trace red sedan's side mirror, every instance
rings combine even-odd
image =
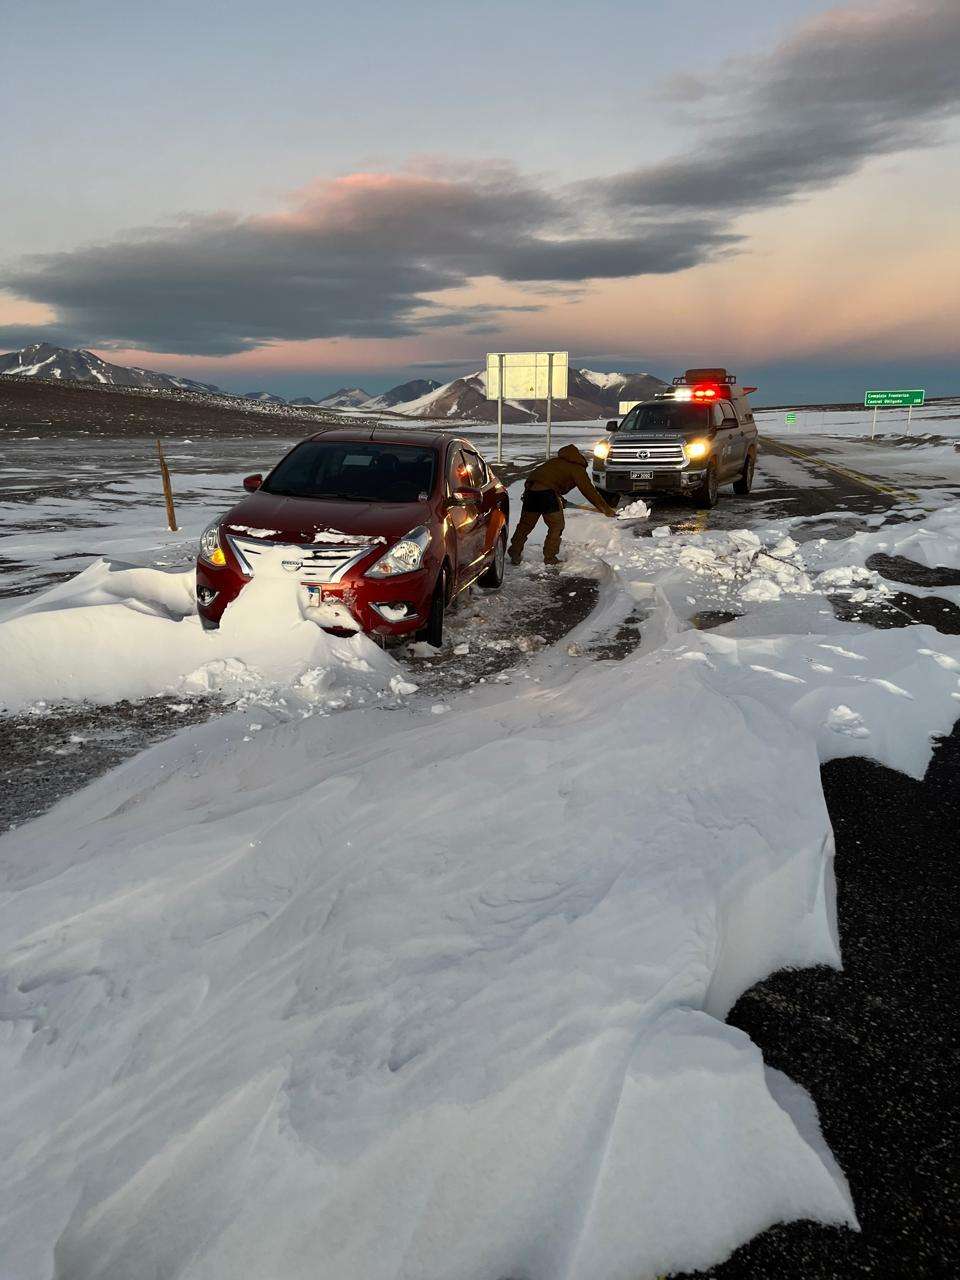
[[[262,474],[255,474],[247,476],[243,480],[243,486],[247,491],[254,492],[260,488],[263,480]]]

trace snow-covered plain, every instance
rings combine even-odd
[[[822,1140],[812,1102],[722,1018],[741,991],[780,965],[838,964],[830,828],[818,777],[821,760],[856,751],[921,777],[936,734],[949,730],[960,709],[960,641],[923,626],[881,631],[835,617],[828,594],[871,605],[890,590],[864,563],[877,549],[930,564],[960,564],[960,509],[953,507],[841,539],[799,541],[804,521],[760,521],[750,530],[677,531],[641,511],[617,521],[578,511],[568,517],[569,572],[599,579],[599,607],[557,648],[533,655],[512,686],[482,685],[438,705],[412,688],[402,663],[360,638],[333,641],[271,587],[216,638],[202,633],[192,612],[189,571],[150,563],[123,569],[101,562],[49,592],[12,602],[0,626],[4,705],[219,685],[245,709],[176,734],[1,841],[0,1234],[4,1280],[165,1278],[279,1280],[640,1280],[716,1261],[766,1224],[800,1217],[854,1224],[847,1184]],[[621,663],[591,660],[590,640],[640,612],[643,643]],[[712,631],[691,630],[688,619],[710,609],[740,616]],[[271,714],[281,689],[296,713]]]
[[[761,434],[826,460],[905,489],[939,488],[945,498],[960,493],[960,412],[960,398],[933,402],[915,409],[909,423],[907,409],[879,409],[874,433],[872,409],[832,410],[798,407],[796,424],[787,426],[783,410],[758,410],[755,417]]]

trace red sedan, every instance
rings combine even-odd
[[[228,606],[259,572],[288,574],[308,617],[311,606],[339,605],[339,609],[318,611],[318,618],[336,617],[335,632],[362,630],[381,637],[411,636],[441,644],[444,610],[453,598],[474,582],[486,587],[499,587],[503,577],[509,510],[507,491],[470,442],[447,434],[379,428],[330,430],[297,444],[265,478],[254,474],[243,481],[249,495],[207,528],[201,539],[196,572],[198,610],[204,627],[217,628]]]

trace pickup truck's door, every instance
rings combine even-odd
[[[745,458],[745,442],[742,428],[734,407],[730,401],[723,400],[717,405],[722,415],[717,436],[717,443],[723,450],[721,460],[721,476],[727,479],[736,477],[742,471]]]

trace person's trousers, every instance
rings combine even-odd
[[[538,521],[542,517],[547,527],[547,532],[543,546],[544,563],[552,563],[557,561],[565,522],[562,507],[553,511],[544,511],[530,510],[525,503],[509,547],[508,554],[512,560],[519,560],[528,537],[535,527]]]

